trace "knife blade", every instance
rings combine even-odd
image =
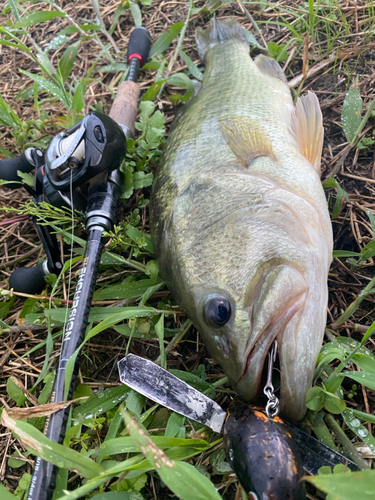
[[[121,382],[155,402],[190,419],[207,426],[216,432],[221,432],[227,413],[216,402],[163,368],[148,360],[133,354],[129,354],[117,363]],[[338,464],[343,464],[353,471],[360,470],[354,462],[303,431],[294,425],[288,423],[292,436],[299,447],[304,468],[309,474],[316,475],[320,467],[328,465],[332,467]]]
[[[216,432],[220,432],[225,419],[226,413],[217,403],[161,367],[150,361],[132,354],[128,354],[127,356],[118,362],[118,367],[121,381],[128,386],[152,400],[164,406],[193,420],[209,427]]]

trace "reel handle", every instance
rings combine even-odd
[[[0,161],[0,178],[9,181],[15,181],[22,182],[22,179],[18,176],[17,171],[20,171],[25,173],[29,173],[35,168],[35,164],[33,164],[27,150],[20,155],[20,156],[12,158],[7,158]],[[11,183],[13,184],[5,184],[6,188],[15,189],[22,187],[22,184]]]
[[[9,279],[9,287],[17,292],[24,293],[32,295],[38,294],[42,292],[46,285],[45,279],[46,273],[46,262],[43,262],[38,265],[34,267],[20,267],[14,270],[11,275]]]
[[[59,274],[63,266],[60,260],[60,255],[58,242],[55,234],[50,230],[48,226],[43,226],[38,224],[34,218],[34,222],[44,249],[47,259],[38,265],[33,267],[19,267],[13,271],[9,279],[9,287],[14,289],[14,291],[33,295],[41,293],[46,285],[45,279],[48,274]]]

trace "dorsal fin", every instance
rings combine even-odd
[[[292,124],[291,131],[299,146],[301,152],[317,171],[320,175],[320,165],[324,136],[324,132],[322,115],[318,100],[316,96],[313,92],[309,91],[307,95],[298,98],[295,108],[292,114]]]
[[[214,18],[212,18],[207,28],[206,29],[198,28],[196,30],[196,39],[198,52],[202,61],[204,61],[206,53],[209,49],[217,45],[231,41],[235,41],[243,43],[248,48],[250,48],[243,30],[236,18],[228,18],[220,21]]]
[[[267,132],[261,124],[247,117],[239,115],[232,118],[220,122],[222,132],[227,143],[234,153],[245,165],[249,166],[254,159],[261,156],[265,156],[274,157],[271,140]]]
[[[282,69],[276,60],[261,54],[256,57],[254,61],[255,63],[262,72],[268,75],[279,79],[285,83],[287,82],[285,75]]]

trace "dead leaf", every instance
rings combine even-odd
[[[38,407],[39,403],[36,397],[29,392],[23,384],[17,377],[13,376],[12,375],[11,379],[17,387],[19,387],[28,400],[34,405]]]
[[[59,402],[49,403],[28,408],[9,408],[7,411],[8,414],[12,419],[19,420],[36,417],[42,417],[47,416],[66,408],[71,404],[75,402],[79,401],[83,399],[87,399],[88,396],[84,396],[86,397],[77,398],[73,400],[64,402]]]

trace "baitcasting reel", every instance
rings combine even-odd
[[[72,128],[57,135],[52,141],[45,155],[37,148],[29,148],[19,157],[0,161],[0,178],[11,181],[20,181],[17,171],[30,172],[35,168],[35,178],[34,189],[24,185],[36,204],[45,201],[58,208],[67,207],[85,212],[87,229],[94,225],[99,225],[105,230],[111,230],[115,217],[115,213],[120,187],[120,173],[118,169],[126,153],[126,135],[129,135],[129,129],[118,124],[111,118],[103,113],[92,112]],[[52,273],[57,274],[62,270],[62,264],[56,237],[47,226],[38,225],[34,217],[33,219],[47,257],[45,261],[35,267],[24,267],[16,269],[10,277],[9,284],[15,291],[31,294],[40,293],[45,285],[45,276]],[[15,189],[21,187],[19,183],[11,183],[6,186]]]

